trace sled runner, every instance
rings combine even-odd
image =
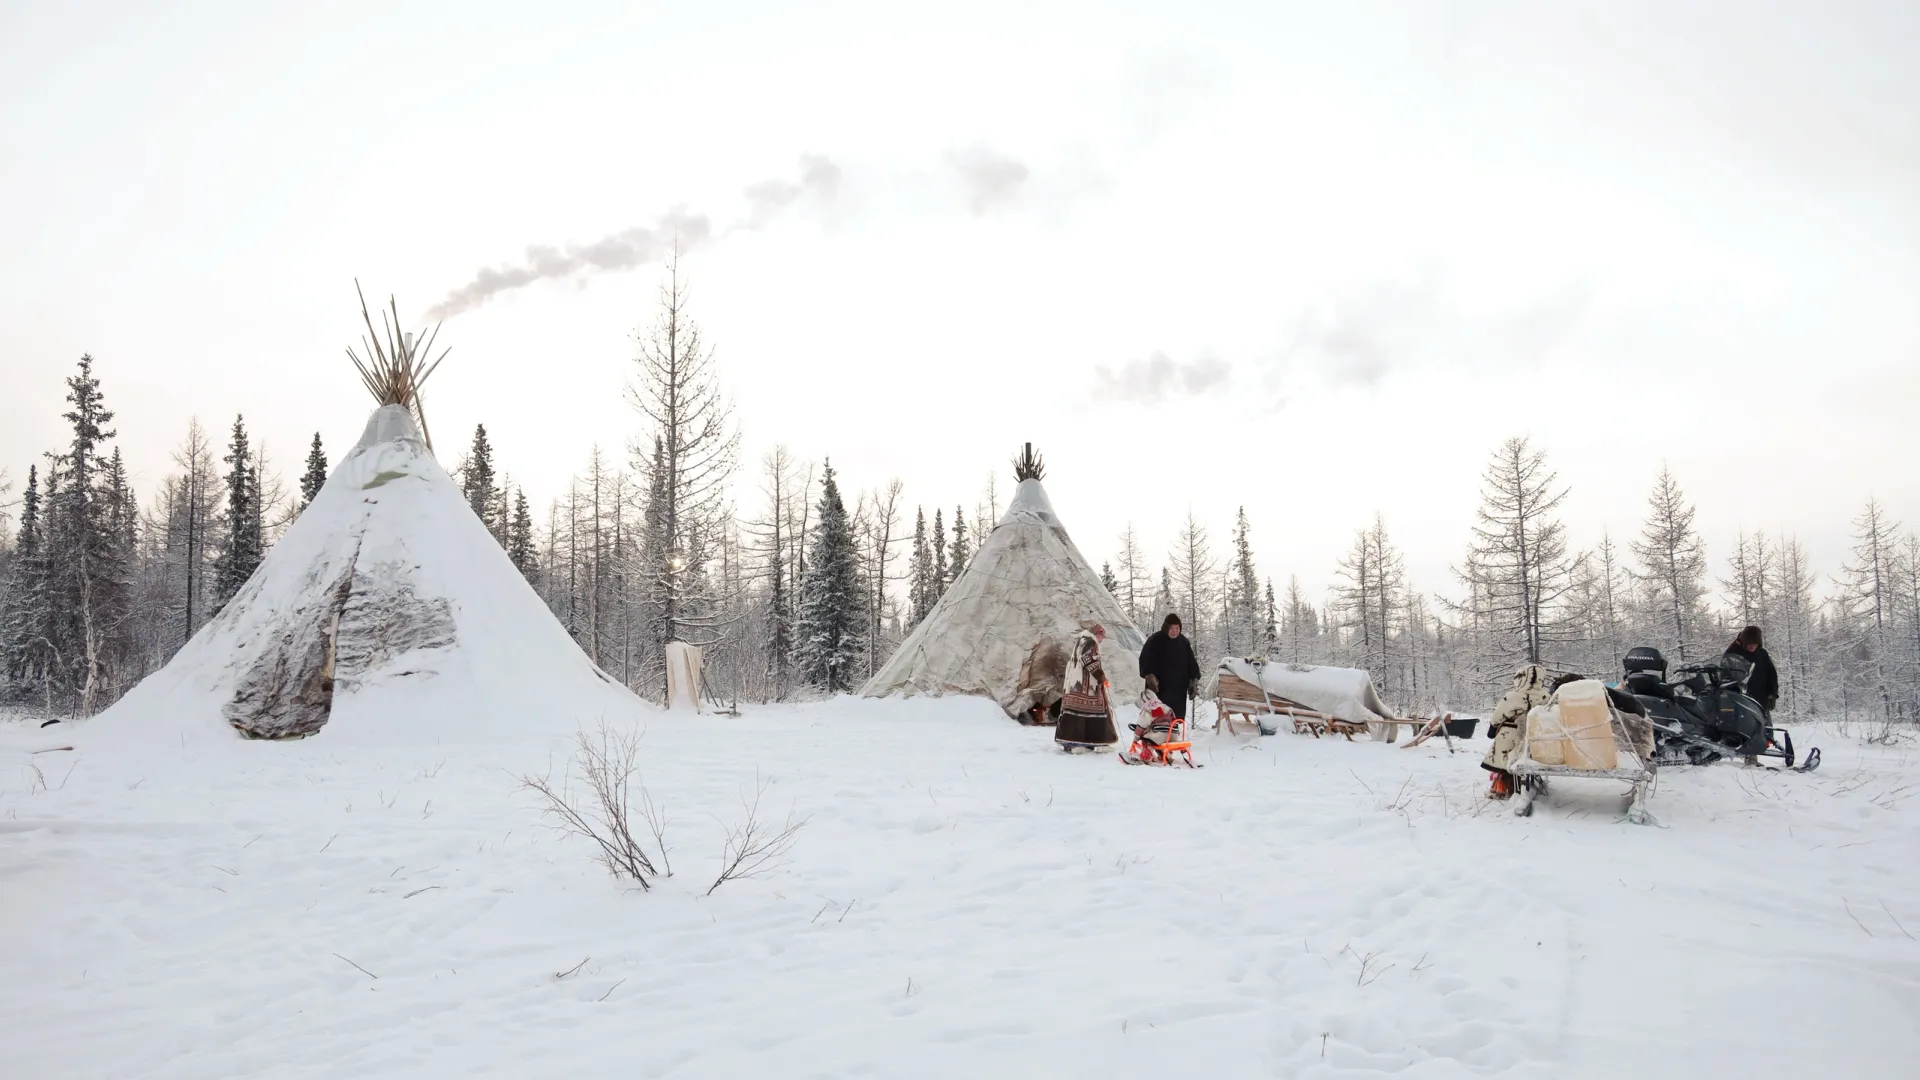
[[[1625,818],[1635,824],[1658,824],[1645,804],[1654,773],[1647,747],[1630,737],[1624,718],[1611,707],[1605,687],[1596,680],[1579,680],[1561,687],[1547,705],[1532,708],[1521,726],[1522,741],[1509,767],[1517,786],[1513,808],[1515,816],[1530,817],[1536,799],[1548,793],[1548,777],[1625,781],[1632,786]]]

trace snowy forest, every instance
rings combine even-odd
[[[1482,709],[1520,661],[1612,677],[1626,648],[1651,643],[1675,663],[1704,660],[1747,623],[1762,625],[1782,678],[1780,708],[1792,717],[1853,719],[1885,727],[1920,720],[1920,535],[1869,500],[1852,523],[1851,553],[1839,566],[1814,567],[1793,536],[1742,535],[1730,551],[1708,552],[1680,479],[1665,471],[1653,478],[1642,521],[1594,537],[1572,537],[1557,515],[1568,495],[1543,452],[1518,435],[1489,450],[1476,520],[1445,583],[1410,582],[1384,514],[1360,523],[1325,595],[1309,595],[1295,570],[1259,561],[1244,509],[1209,523],[1189,514],[1169,552],[1144,551],[1131,526],[1117,538],[1074,538],[1139,628],[1149,632],[1178,611],[1206,669],[1224,654],[1368,668],[1387,700],[1409,711]],[[476,515],[586,653],[607,672],[654,701],[665,694],[664,643],[677,639],[700,645],[715,696],[756,703],[856,689],[935,605],[999,517],[1005,492],[995,470],[977,493],[910,502],[902,479],[848,493],[824,453],[818,463],[783,446],[747,463],[711,350],[689,313],[678,272],[662,286],[656,319],[639,332],[626,386],[637,424],[621,452],[595,449],[559,499],[536,511],[478,427],[449,469]],[[330,456],[316,433],[292,485],[235,417],[219,438],[189,419],[167,475],[152,492],[135,492],[115,439],[109,385],[91,357],[82,356],[64,389],[69,442],[0,475],[0,697],[10,704],[63,715],[96,713],[164,663],[235,594],[327,480]]]

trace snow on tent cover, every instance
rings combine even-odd
[[[1051,505],[1041,481],[1043,466],[1029,444],[1015,464],[1018,486],[1003,516],[935,606],[860,691],[865,697],[971,695],[990,697],[1016,720],[1058,702],[1065,645],[1081,628],[1097,623],[1107,630],[1101,653],[1115,703],[1136,699],[1142,689],[1137,660],[1145,639],[1072,542]]]
[[[395,338],[396,314],[384,345],[375,336],[360,372],[379,403],[361,437],[241,590],[167,664],[94,721],[109,728],[215,730],[222,721],[249,738],[289,738],[329,729],[371,730],[383,724],[469,731],[489,726],[523,728],[545,716],[567,730],[593,718],[638,711],[640,700],[592,663],[555,619],[434,458],[419,415],[418,386],[433,366],[421,363],[411,335]]]

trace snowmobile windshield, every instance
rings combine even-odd
[[[1732,683],[1744,683],[1752,670],[1752,664],[1747,658],[1730,653],[1722,656],[1719,662],[1720,674],[1725,681]]]

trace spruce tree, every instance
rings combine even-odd
[[[57,503],[58,543],[48,551],[64,584],[55,597],[64,607],[55,609],[62,631],[56,638],[73,673],[83,715],[90,715],[103,701],[119,636],[126,627],[113,621],[125,587],[124,568],[115,566],[108,502],[100,456],[101,445],[116,435],[105,427],[115,415],[105,408],[99,380],[93,376],[91,355],[82,355],[78,374],[68,379],[70,411],[62,415],[73,427],[73,438],[64,461],[65,483]]]
[[[1113,572],[1110,562],[1103,562],[1101,573],[1101,581],[1104,588],[1111,594],[1117,594],[1119,590],[1119,583]]]
[[[483,425],[477,425],[463,473],[463,492],[470,507],[490,533],[494,532],[493,512],[495,497],[495,474],[490,443]]]
[[[923,508],[917,508],[909,590],[909,625],[916,625],[924,619],[932,606],[930,597],[931,589],[932,559],[928,547],[926,521]]]
[[[1260,589],[1251,551],[1248,519],[1242,506],[1238,513],[1233,536],[1234,554],[1226,585],[1227,647],[1232,654],[1245,650],[1260,651]]]
[[[42,488],[37,467],[30,465],[23,496],[20,525],[15,541],[12,582],[0,603],[0,670],[9,682],[18,685],[28,682],[36,662],[46,654],[42,642],[50,615],[48,569],[42,542]]]
[[[523,489],[515,492],[513,511],[509,528],[507,549],[511,562],[531,584],[536,582],[538,564],[529,505]]]
[[[320,433],[316,432],[313,437],[300,485],[302,500],[299,508],[302,512],[317,496],[327,479],[328,473],[328,462],[322,446]]]
[[[957,506],[952,531],[952,544],[948,559],[946,584],[950,585],[959,579],[971,557],[971,550],[964,515],[961,508]]]
[[[1275,594],[1271,579],[1265,581],[1264,602],[1264,617],[1259,648],[1260,655],[1269,658],[1273,657],[1280,641],[1278,615]]]
[[[214,610],[216,614],[244,586],[263,557],[258,479],[254,474],[243,417],[237,415],[227,454],[222,458],[230,467],[225,477],[226,501],[222,548],[216,559]]]
[[[833,693],[851,690],[867,628],[866,594],[862,584],[856,540],[829,462],[825,470],[807,568],[801,583],[795,658],[802,678],[812,685]]]
[[[1171,570],[1163,566],[1161,578],[1154,600],[1154,608],[1151,620],[1152,625],[1150,629],[1157,631],[1167,615],[1177,613],[1176,604],[1173,591],[1173,580]]]
[[[929,542],[934,556],[932,590],[928,604],[929,611],[944,593],[950,578],[948,571],[948,549],[946,545],[946,532],[943,522],[942,510],[937,508]]]
[[[101,471],[92,497],[99,514],[99,548],[85,588],[92,609],[87,624],[82,626],[83,642],[92,641],[88,660],[92,674],[91,686],[83,688],[82,710],[89,714],[111,703],[125,689],[136,664],[136,583],[139,557],[138,508],[120,449],[116,447]]]

